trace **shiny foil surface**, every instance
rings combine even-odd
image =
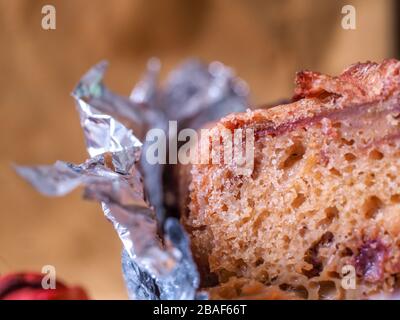
[[[152,128],[167,130],[168,121],[175,120],[178,124],[178,129],[187,128],[198,129],[205,124],[232,112],[244,111],[247,106],[248,89],[246,84],[235,76],[231,69],[218,62],[206,65],[196,60],[187,61],[171,73],[162,87],[157,83],[161,63],[156,58],[148,62],[147,71],[128,97],[122,97],[110,91],[103,83],[103,76],[107,66],[106,62],[100,62],[83,76],[72,94],[75,100],[86,142],[89,159],[80,165],[59,161],[52,165],[26,166],[15,166],[17,173],[29,182],[41,193],[48,196],[63,196],[79,186],[84,186],[84,198],[100,202],[105,216],[113,225],[123,245],[122,266],[124,276],[130,299],[203,299],[208,296],[198,291],[199,275],[191,253],[188,237],[178,219],[170,216],[164,205],[165,188],[162,177],[165,166],[161,164],[150,165],[143,155],[147,147],[146,134]]]

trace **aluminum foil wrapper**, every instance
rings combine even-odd
[[[123,244],[122,263],[123,272],[130,299],[204,299],[208,296],[199,290],[199,275],[191,254],[188,237],[180,223],[164,206],[165,185],[163,181],[163,165],[150,165],[143,155],[147,147],[146,132],[153,127],[168,130],[168,121],[175,119],[178,123],[178,129],[185,128],[197,129],[206,123],[217,119],[229,113],[246,110],[247,102],[247,85],[242,81],[235,77],[231,69],[218,62],[205,65],[196,60],[188,61],[172,72],[163,87],[158,85],[159,61],[152,58],[148,64],[147,72],[128,97],[122,97],[110,91],[103,83],[103,76],[107,66],[107,62],[102,62],[90,69],[82,78],[72,94],[76,103],[90,158],[80,165],[59,161],[52,165],[30,166],[17,166],[16,171],[42,194],[49,196],[63,196],[79,186],[84,186],[84,198],[101,202],[104,215],[113,225]]]

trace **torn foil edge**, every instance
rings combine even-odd
[[[77,104],[89,154],[91,158],[82,164],[78,165],[60,161],[51,166],[16,167],[17,173],[32,184],[38,191],[47,196],[63,196],[82,184],[85,188],[85,198],[100,201],[105,215],[112,223],[122,242],[125,250],[134,265],[146,278],[154,280],[156,287],[148,287],[152,299],[193,299],[199,283],[199,279],[196,267],[191,256],[188,239],[178,221],[170,217],[166,222],[165,234],[163,241],[157,233],[158,227],[153,209],[145,202],[141,175],[137,167],[142,146],[141,142],[126,127],[109,115],[101,112],[81,98],[85,95],[94,95],[99,103],[107,104],[113,101],[125,108],[131,105],[125,100],[115,95],[110,99],[110,93],[101,83],[105,64],[101,63],[89,71],[73,94]],[[131,291],[131,298],[141,298]],[[109,101],[101,99],[106,92]],[[175,244],[171,239],[176,239],[178,234],[179,241]],[[89,92],[82,92],[82,88],[89,89]],[[87,87],[82,86],[83,80]]]

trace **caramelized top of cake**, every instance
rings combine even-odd
[[[398,99],[400,91],[400,61],[393,59],[388,59],[379,64],[371,62],[353,64],[345,70],[338,76],[331,76],[309,71],[302,71],[297,73],[295,83],[296,83],[294,99],[293,103],[278,106],[264,110],[249,111],[245,113],[234,113],[220,120],[220,124],[229,129],[244,128],[250,125],[254,128],[254,123],[260,123],[255,127],[269,128],[277,133],[284,131],[297,122],[317,116],[323,117],[336,110],[349,109],[357,105],[365,105],[393,98]]]

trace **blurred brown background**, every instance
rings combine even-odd
[[[305,68],[328,73],[337,74],[350,63],[396,56],[395,13],[395,1],[387,0],[270,0],[204,0],[196,1],[178,0],[50,1],[14,0],[0,0],[0,104],[2,120],[0,140],[1,144],[0,171],[0,273],[22,270],[41,270],[43,265],[51,264],[56,267],[59,277],[72,284],[83,284],[93,298],[105,299],[126,298],[120,270],[120,243],[110,224],[105,220],[98,204],[81,201],[79,191],[63,198],[51,199],[40,196],[11,170],[10,163],[28,164],[51,163],[58,159],[81,162],[86,156],[82,135],[70,92],[80,77],[90,66],[105,58],[112,63],[105,82],[118,93],[127,94],[144,69],[146,61],[150,56],[158,56],[162,61],[164,75],[183,59],[194,55],[207,61],[219,60],[231,66],[250,85],[253,104],[265,103],[290,96],[293,88],[292,82],[296,71]],[[46,3],[56,6],[57,30],[44,31],[41,27],[41,9]],[[357,14],[357,30],[344,30],[341,26],[341,10],[344,4],[354,4]]]

